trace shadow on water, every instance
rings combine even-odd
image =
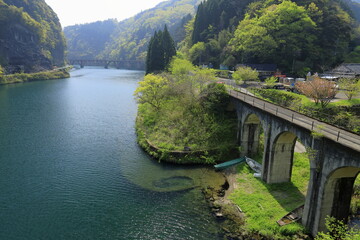
[[[122,173],[128,180],[137,185],[148,190],[161,192],[176,191],[180,191],[188,189],[193,189],[198,187],[219,186],[224,183],[225,179],[224,175],[214,170],[212,166],[202,166],[198,165],[196,166],[173,164],[174,163],[159,162],[152,158],[142,151],[142,154],[137,156],[137,161],[126,161],[126,168],[122,168]],[[137,149],[142,149],[138,146],[136,146]]]
[[[160,188],[172,189],[173,188],[177,189],[181,188],[185,189],[194,188],[194,182],[192,178],[184,176],[174,176],[172,177],[164,178],[157,180],[154,181],[153,184],[155,187]]]

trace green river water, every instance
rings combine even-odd
[[[137,82],[143,78],[144,72],[94,68],[86,68],[74,71],[69,79],[0,86],[0,240],[100,239],[188,239],[203,240],[220,239],[218,226],[214,218],[210,213],[201,193],[201,187],[218,182],[219,175],[209,168],[180,166],[161,164],[152,159],[137,146],[134,126],[137,108],[133,95]]]

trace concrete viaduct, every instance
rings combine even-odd
[[[78,65],[82,68],[85,66],[104,66],[104,68],[109,68],[110,65],[119,69],[129,69],[144,70],[145,68],[145,64],[143,61],[129,60],[117,60],[97,59],[70,59],[69,62],[72,65]]]
[[[314,155],[310,160],[310,176],[302,219],[302,223],[314,236],[319,231],[325,230],[325,216],[333,216],[339,219],[348,219],[350,204],[353,191],[353,184],[360,170],[360,136],[305,116],[296,112],[262,100],[243,92],[228,90],[232,100],[232,108],[237,111],[238,121],[238,140],[244,155],[250,156],[258,151],[261,126],[264,132],[264,144],[262,178],[266,183],[278,183],[291,181],[294,150],[295,144],[298,139],[306,148],[311,148]],[[314,130],[322,136],[316,138],[311,135]]]

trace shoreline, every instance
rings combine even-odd
[[[55,80],[68,78],[70,77],[69,70],[67,69],[58,69],[56,70],[46,71],[34,73],[21,73],[6,75],[0,75],[0,85],[3,85],[21,83],[39,81],[51,80]]]
[[[234,203],[229,199],[229,195],[233,193],[237,186],[237,178],[236,167],[234,166],[223,171],[222,173],[225,179],[224,184],[216,188],[207,187],[202,190],[207,203],[212,213],[217,220],[220,228],[225,239],[239,240],[260,237],[255,234],[248,234],[244,228],[245,220],[245,216],[240,207]]]

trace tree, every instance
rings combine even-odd
[[[193,45],[189,51],[189,57],[193,64],[198,63],[200,65],[202,61],[202,57],[203,59],[205,56],[206,51],[206,47],[204,42],[197,42],[197,43]]]
[[[272,76],[273,77],[266,78],[265,81],[265,85],[269,87],[271,87],[275,86],[275,85],[278,80],[276,77]]]
[[[150,42],[148,48],[146,63],[146,74],[163,71],[165,68],[164,61],[165,63],[164,56],[164,51],[162,41],[162,31],[155,31],[154,35],[150,40]]]
[[[221,63],[224,65],[229,67],[229,69],[233,69],[233,68],[236,64],[236,58],[232,55],[225,55],[225,60]]]
[[[139,85],[134,94],[138,102],[142,104],[147,103],[153,107],[155,108],[155,110],[159,111],[162,104],[165,100],[167,95],[168,88],[169,88],[167,79],[163,77],[158,75],[149,74],[144,77],[143,81],[139,81]]]
[[[302,93],[306,96],[313,99],[314,100],[316,105],[320,104],[322,108],[325,108],[331,101],[335,96],[337,92],[336,86],[335,83],[324,79],[322,79],[319,77],[314,77],[314,79],[310,81],[301,82],[297,82],[296,84],[296,88]]]
[[[179,57],[175,57],[170,64],[169,70],[172,74],[176,76],[180,76],[182,79],[184,75],[187,75],[194,71],[195,71],[195,67],[187,60],[178,58]]]
[[[231,39],[230,43],[233,47],[235,54],[240,56],[241,60],[243,63],[252,61],[256,62],[271,61],[272,55],[274,57],[277,46],[276,42],[273,38],[268,32],[267,28],[257,24],[255,19],[246,19],[241,21],[234,35],[234,39]]]
[[[206,19],[204,7],[204,3],[202,2],[201,2],[198,7],[197,12],[194,23],[194,28],[192,34],[192,44],[195,44],[199,42],[205,40],[201,38],[201,33],[207,28]]]
[[[351,100],[353,96],[356,96],[360,91],[360,83],[359,79],[343,78],[338,81],[339,85],[339,87],[344,94],[348,97],[348,100]]]
[[[259,76],[258,72],[250,67],[243,66],[238,68],[237,69],[233,74],[232,76],[233,78],[236,82],[238,84],[248,81],[257,81]]]
[[[337,220],[333,217],[327,217],[326,220],[326,226],[328,230],[328,232],[327,233],[321,232],[319,232],[315,239],[316,240],[347,240],[360,239],[360,231],[356,229],[351,228],[347,225],[341,221]]]
[[[195,101],[199,96],[199,92],[203,91],[209,83],[216,81],[215,70],[213,69],[206,69],[208,68],[203,69],[193,66],[190,61],[176,57],[172,61],[169,68],[171,75],[170,79],[171,91],[176,91],[171,94],[176,95],[181,94],[184,96],[190,96],[191,101]]]
[[[172,57],[176,55],[176,50],[174,41],[171,36],[167,28],[167,25],[165,25],[162,38],[162,42],[164,51],[164,64],[166,68],[169,65],[172,58]]]
[[[293,2],[286,0],[277,5],[271,5],[264,9],[261,16],[257,17],[251,17],[248,15],[240,23],[231,42],[236,54],[241,58],[243,63],[250,62],[260,62],[258,63],[272,62],[277,63],[284,71],[291,72],[295,72],[296,61],[304,61],[308,58],[313,46],[315,38],[314,34],[316,25],[309,16],[305,9]]]
[[[146,72],[147,74],[151,73],[165,71],[168,66],[170,62],[172,57],[176,55],[175,43],[174,42],[167,29],[167,27],[165,24],[164,31],[155,31],[154,36],[150,40],[147,53],[146,64]]]
[[[3,75],[4,74],[4,70],[2,66],[0,64],[0,75]]]

